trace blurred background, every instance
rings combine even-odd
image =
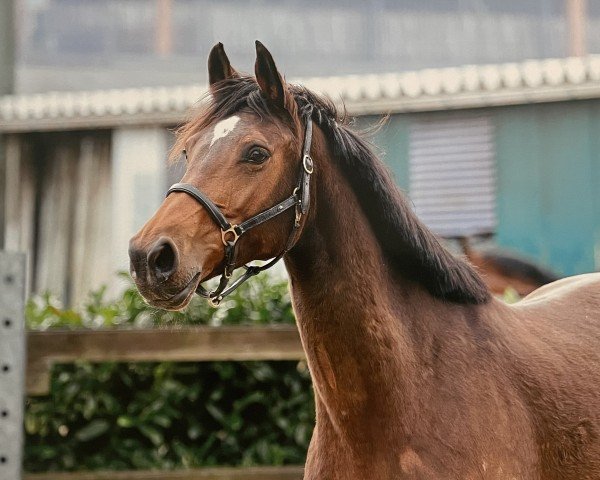
[[[0,10],[0,249],[28,253],[24,284],[29,300],[25,314],[31,332],[56,328],[81,328],[294,323],[284,278],[267,278],[247,287],[216,311],[196,301],[185,314],[160,313],[146,306],[119,271],[128,270],[127,241],[158,207],[168,186],[181,178],[182,165],[166,165],[175,128],[205,91],[207,54],[214,43],[221,41],[237,70],[253,71],[255,38],[266,44],[288,81],[297,81],[345,106],[360,127],[372,126],[387,114],[390,120],[375,134],[374,143],[425,223],[481,269],[494,292],[514,301],[538,285],[562,276],[600,270],[600,54],[600,3],[588,0],[346,0],[104,0],[2,0]],[[54,365],[31,347],[27,383],[25,466],[28,471],[197,467],[209,465],[301,464],[313,424],[309,376],[303,362],[166,363],[142,352],[127,358],[154,358],[158,363]],[[90,359],[83,349],[61,359]],[[124,358],[113,351],[106,359]],[[47,345],[43,335],[35,345]]]

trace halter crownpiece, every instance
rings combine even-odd
[[[199,295],[208,299],[212,306],[217,307],[223,299],[251,277],[271,267],[287,253],[294,245],[302,215],[307,215],[310,204],[310,179],[314,169],[314,163],[310,155],[312,140],[312,125],[311,110],[307,115],[300,173],[297,185],[294,189],[292,195],[270,208],[259,213],[237,225],[232,225],[214,203],[198,189],[191,184],[183,183],[176,183],[168,189],[166,196],[176,192],[182,192],[188,194],[202,205],[221,229],[221,236],[224,247],[224,269],[217,288],[211,292],[207,290],[200,284],[196,290]],[[243,265],[245,272],[229,286],[229,282],[236,267],[237,242],[247,231],[285,212],[295,206],[295,217],[293,226],[284,249],[274,258],[264,265]]]

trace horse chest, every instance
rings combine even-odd
[[[509,459],[454,459],[446,462],[436,454],[432,455],[426,452],[419,452],[411,447],[406,447],[399,449],[399,453],[390,455],[378,453],[361,458],[355,454],[351,455],[330,444],[327,449],[322,449],[320,454],[308,458],[304,480],[431,480],[448,480],[452,479],[473,480],[541,480],[537,472]]]

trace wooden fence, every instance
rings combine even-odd
[[[94,362],[111,361],[134,362],[169,361],[183,362],[202,361],[288,360],[298,360],[304,357],[296,326],[267,326],[239,327],[199,327],[168,329],[147,329],[135,330],[113,329],[90,331],[86,330],[31,332],[27,333],[27,346],[28,356],[26,376],[26,390],[29,395],[46,395],[49,391],[50,369],[54,363],[73,363],[79,359]]]
[[[47,473],[25,474],[22,480],[301,480],[303,476],[303,468],[298,466],[289,466],[285,467],[257,467],[235,468],[211,468],[169,471],[130,471],[118,472],[114,471],[98,472]]]
[[[201,327],[137,330],[112,329],[92,331],[87,330],[32,332],[27,333],[27,349],[26,390],[29,395],[44,395],[49,393],[51,366],[57,363],[72,363],[79,360],[95,362],[112,361],[131,362],[174,361],[179,362],[208,361],[285,360],[299,360],[305,358],[296,326],[267,326],[241,327]],[[211,468],[171,471],[80,472],[68,473],[48,473],[24,474],[23,480],[256,480],[301,480],[303,468],[299,466],[281,467],[227,468]]]

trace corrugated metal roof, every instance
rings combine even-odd
[[[344,102],[349,113],[355,115],[470,108],[516,104],[548,102],[592,98],[600,98],[600,54],[580,58],[552,59],[493,65],[467,66],[454,68],[428,69],[410,72],[370,75],[357,75],[293,79],[292,83],[300,83],[314,91],[328,95],[335,101]],[[54,92],[30,95],[19,95],[0,97],[0,132],[112,127],[120,125],[173,124],[181,122],[185,117],[186,112],[205,92],[206,86],[189,86],[74,92]]]

